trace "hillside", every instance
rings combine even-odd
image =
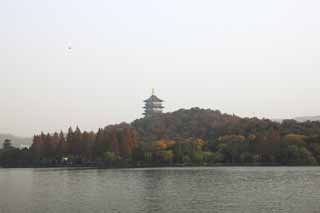
[[[222,113],[218,110],[203,109],[197,108],[192,108],[190,109],[183,109],[170,113],[165,113],[160,116],[156,117],[138,119],[131,124],[137,131],[141,138],[145,141],[155,140],[164,137],[175,139],[195,137],[202,138],[206,140],[214,140],[221,136],[229,134],[239,134],[243,135],[267,133],[274,130],[279,130],[281,126],[280,124],[267,119],[247,118],[242,118],[238,116]]]
[[[252,135],[263,136],[275,134],[282,136],[289,134],[299,134],[309,136],[320,136],[320,122],[318,121],[299,122],[295,120],[283,120],[281,123],[267,119],[249,118],[242,118],[238,116],[222,113],[218,110],[203,109],[197,108],[193,108],[189,109],[183,109],[170,113],[163,113],[161,116],[138,119],[130,125],[136,130],[141,141],[151,141],[158,140],[162,138],[167,138],[177,140],[189,138],[201,138],[207,141],[215,141],[220,137],[226,135],[242,135],[246,137]]]

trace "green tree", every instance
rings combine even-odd
[[[174,155],[173,151],[172,150],[168,150],[166,151],[159,151],[159,153],[162,159],[162,161],[170,163],[172,163],[172,162]]]
[[[254,163],[255,161],[255,157],[252,153],[248,152],[245,152],[241,153],[240,157],[240,161],[243,163]]]
[[[184,163],[188,163],[186,164],[191,163],[191,159],[190,156],[186,155],[184,155],[182,159],[183,164]]]
[[[203,160],[208,163],[215,163],[216,161],[216,153],[212,152],[203,152]]]
[[[108,152],[108,151],[104,153],[104,159],[107,164],[109,164],[109,166],[111,166],[116,162],[121,159],[119,155],[113,152]]]
[[[219,145],[218,147],[218,151],[223,154],[228,162],[234,163],[236,162],[240,162],[240,157],[241,153],[248,149],[248,145],[244,143],[245,141],[245,137],[241,135],[225,135],[227,136],[220,137],[218,140]]]
[[[288,163],[292,165],[316,165],[317,163],[317,162],[313,155],[304,147],[299,147],[296,145],[289,145],[288,148],[288,155],[289,155],[288,159]]]
[[[204,162],[204,153],[200,151],[196,151],[198,152],[194,152],[192,156],[192,161],[199,164]]]

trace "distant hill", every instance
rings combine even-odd
[[[292,118],[292,120],[296,120],[298,122],[315,121],[320,121],[320,116],[300,116],[302,117],[298,117]],[[271,119],[275,122],[281,123],[282,122],[285,120],[289,120],[287,119]]]
[[[3,143],[5,139],[7,139],[11,140],[12,145],[19,148],[23,146],[30,146],[32,143],[32,138],[20,137],[9,134],[0,134],[0,139],[1,149],[2,147],[2,143]]]
[[[299,122],[312,121],[320,121],[320,116],[303,116],[301,117],[297,117],[293,119],[297,121]]]

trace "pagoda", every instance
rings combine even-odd
[[[143,108],[144,108],[144,113],[142,114],[146,117],[148,117],[161,114],[164,107],[162,105],[163,100],[159,99],[154,93],[154,88],[152,91],[152,94],[148,99],[144,100],[145,104]]]

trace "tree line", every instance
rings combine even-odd
[[[242,118],[235,115],[224,114],[217,110],[193,108],[188,110],[180,110],[170,113],[166,113],[156,116],[138,119],[129,124],[125,123],[105,127],[93,132],[82,131],[77,126],[74,130],[70,127],[66,133],[62,132],[50,134],[41,133],[34,136],[33,143],[30,148],[18,149],[11,146],[6,142],[0,152],[0,165],[4,167],[71,166],[91,166],[114,167],[170,165],[318,165],[320,161],[320,122],[306,122],[300,123],[293,120],[289,120],[279,123],[267,119],[249,118]]]

